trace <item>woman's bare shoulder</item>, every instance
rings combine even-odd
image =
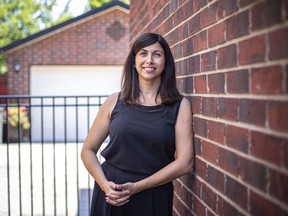
[[[106,112],[109,113],[109,117],[110,116],[117,102],[118,98],[119,92],[115,92],[117,93],[114,93],[108,96],[108,97],[103,104],[101,108],[104,109],[105,109]]]
[[[185,116],[189,115],[188,116],[192,115],[192,108],[191,103],[188,98],[184,97],[183,96],[181,103],[179,113],[181,115]]]

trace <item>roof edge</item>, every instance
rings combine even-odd
[[[28,42],[32,41],[45,35],[61,29],[62,28],[66,27],[81,20],[89,17],[96,14],[104,11],[111,8],[116,7],[114,6],[122,7],[127,10],[129,10],[129,5],[126,4],[122,2],[114,0],[98,8],[95,8],[89,11],[88,12],[73,18],[51,27],[40,31],[27,37],[11,43],[1,48],[0,49],[0,53],[3,53],[22,45]]]

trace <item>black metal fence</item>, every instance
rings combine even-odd
[[[107,96],[0,96],[0,121],[0,138],[2,138],[2,144],[0,144],[0,190],[1,194],[0,203],[0,215],[88,215],[90,208],[90,202],[91,192],[94,182],[85,169],[80,159],[80,153],[83,142],[98,111]]]

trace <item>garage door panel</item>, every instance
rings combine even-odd
[[[118,66],[81,66],[32,66],[30,72],[30,94],[33,96],[62,96],[107,95],[120,90],[120,83],[122,67]],[[43,99],[43,108],[32,107],[31,112],[31,130],[32,134],[31,138],[33,142],[38,142],[42,141],[46,142],[50,142],[54,141],[59,142],[73,142],[77,139],[80,141],[84,141],[88,131],[98,111],[98,107],[83,107],[79,106],[76,111],[76,107],[69,107],[63,108],[68,104],[75,104],[76,102],[74,98],[66,98],[66,101],[62,98],[55,98],[53,103],[52,99]],[[87,98],[78,98],[78,104],[87,104]],[[39,105],[39,99],[33,99],[31,102],[33,107],[33,101]],[[44,124],[41,125],[42,119]],[[44,140],[41,140],[43,135]],[[98,103],[98,100],[94,102]]]

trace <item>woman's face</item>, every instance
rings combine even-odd
[[[138,75],[139,79],[143,79],[147,81],[152,80],[159,79],[162,77],[160,76],[164,69],[165,65],[165,56],[164,51],[160,44],[157,42],[153,44],[148,46],[141,49],[136,53],[135,60],[135,66],[138,73]]]

